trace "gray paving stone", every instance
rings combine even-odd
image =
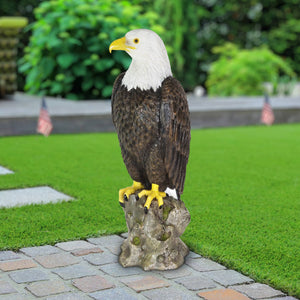
[[[207,271],[211,271],[218,270],[226,269],[225,267],[209,259],[203,258],[193,258],[191,259],[186,259],[186,264],[188,265],[197,271],[203,272]]]
[[[68,253],[57,253],[59,254],[55,254],[40,256],[38,256],[34,258],[37,262],[45,268],[53,268],[62,267],[75,264],[79,262],[80,260],[80,258],[74,256]]]
[[[237,272],[233,270],[219,270],[217,271],[203,272],[202,274],[212,279],[218,283],[227,287],[231,285],[254,282],[252,281],[254,280]]]
[[[12,251],[0,251],[0,261],[13,260],[21,258],[21,256],[16,253]]]
[[[66,286],[62,280],[52,280],[50,281],[36,282],[26,287],[34,296],[39,297],[49,296],[50,295],[57,294],[70,291],[70,288]]]
[[[15,293],[18,291],[14,289],[9,282],[4,281],[0,280],[0,295],[9,294]]]
[[[115,244],[117,245],[111,244],[107,244],[109,245],[103,246],[107,249],[112,253],[115,255],[119,256],[119,255],[121,252],[121,244]],[[102,245],[101,247],[103,247]]]
[[[281,291],[276,290],[267,285],[258,283],[255,283],[251,284],[247,284],[235,286],[230,287],[236,290],[247,295],[248,297],[256,299],[260,299],[267,298],[284,295]]]
[[[40,270],[32,269],[23,270],[11,272],[9,273],[9,277],[14,281],[18,283],[27,283],[39,281],[48,280],[49,278],[49,276],[44,272]]]
[[[124,232],[126,233],[122,233],[121,236],[122,237],[125,239],[129,238],[128,237],[128,232]]]
[[[190,293],[182,290],[175,287],[168,287],[170,288],[165,288],[155,289],[147,291],[142,292],[141,294],[147,298],[153,300],[161,299],[168,300],[199,300],[199,297],[195,296],[192,292]]]
[[[94,244],[103,246],[107,246],[112,244],[113,245],[122,244],[124,241],[125,240],[121,237],[117,235],[112,235],[108,236],[105,236],[97,238],[92,238],[86,239],[90,242]]]
[[[210,279],[208,278],[203,277],[199,275],[194,275],[190,276],[181,278],[175,279],[175,283],[176,282],[182,285],[188,289],[194,291],[203,289],[207,289],[216,288],[217,286],[217,284]]]
[[[150,290],[157,288],[169,287],[170,286],[170,282],[166,280],[151,275],[151,272],[149,275],[143,276],[127,276],[121,279],[120,281],[125,284],[130,288],[139,293],[143,291]]]
[[[101,270],[106,273],[112,276],[116,276],[117,277],[134,275],[138,274],[145,273],[142,269],[135,267],[129,267],[125,268],[123,267],[118,263],[112,263],[114,264],[109,264],[101,266],[100,269]]]
[[[77,288],[83,292],[87,293],[96,292],[96,291],[108,289],[114,287],[114,285],[108,281],[103,277],[98,275],[94,275],[96,276],[89,276],[72,280],[72,284]]]
[[[16,270],[33,268],[37,267],[37,265],[32,259],[26,258],[27,259],[23,259],[4,261],[0,262],[0,270],[7,272],[8,271],[12,271]]]
[[[201,258],[201,255],[198,254],[194,252],[190,251],[188,255],[187,254],[186,259]]]
[[[77,241],[73,241],[57,243],[55,246],[63,250],[68,251],[72,251],[80,249],[91,249],[89,248],[98,247],[93,244],[86,241],[78,240]]]
[[[183,265],[178,269],[174,270],[170,270],[159,272],[162,276],[168,279],[172,279],[182,277],[189,276],[192,272],[193,271],[189,266],[185,265]]]
[[[277,297],[273,298],[272,296],[272,298],[268,298],[262,299],[260,300],[298,300],[298,299],[291,296],[286,296],[284,297]]]
[[[6,190],[0,191],[0,208],[9,208],[17,206],[21,206],[33,204],[37,204],[54,203],[62,201],[68,201],[74,199],[69,196],[59,192],[47,186],[38,187],[19,189]]]
[[[117,263],[118,261],[118,256],[115,255],[109,252],[102,252],[104,253],[100,253],[90,254],[85,256],[82,258],[90,263],[90,264],[95,265],[101,265],[113,263]]]
[[[90,293],[89,296],[97,300],[106,300],[110,299],[119,300],[133,300],[138,299],[133,293],[129,293],[125,288],[115,288],[113,289],[112,289]]]
[[[49,245],[45,245],[43,246],[33,247],[21,248],[20,251],[21,252],[28,256],[33,257],[45,255],[49,255],[54,254],[61,253],[62,251],[56,247]]]
[[[78,293],[63,293],[58,295],[47,297],[46,300],[83,300],[92,299],[89,297],[85,296]]]
[[[0,175],[2,175],[13,174],[14,172],[8,169],[1,166],[0,167]]]
[[[98,253],[103,253],[104,251],[100,248],[96,246],[95,247],[87,249],[79,249],[71,251],[71,255],[72,254],[75,256],[85,256],[89,254]]]
[[[32,300],[32,294],[31,296],[29,295],[23,294],[17,293],[19,294],[12,294],[4,295],[0,295],[0,300]]]
[[[70,266],[54,269],[53,268],[52,272],[58,275],[62,278],[66,280],[70,279],[83,277],[87,276],[96,275],[97,271],[90,268],[83,264],[77,264],[75,265]]]

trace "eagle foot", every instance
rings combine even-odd
[[[144,188],[144,186],[139,182],[133,181],[133,185],[129,187],[124,188],[119,190],[119,202],[122,207],[125,207],[125,202],[123,201],[128,201],[130,195],[134,193],[138,190]]]
[[[159,186],[156,184],[152,184],[152,186],[151,190],[144,190],[139,193],[138,196],[140,198],[144,196],[147,196],[147,199],[145,204],[144,207],[145,214],[147,214],[150,208],[150,206],[153,200],[156,199],[157,199],[159,207],[160,208],[162,208],[163,204],[163,198],[166,197],[166,193],[164,192],[160,192],[159,190]]]

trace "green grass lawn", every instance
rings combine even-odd
[[[300,296],[299,233],[300,169],[300,124],[266,127],[253,127],[201,130],[192,131],[191,152],[184,194],[182,198],[191,214],[191,222],[182,238],[192,250],[218,261],[247,275],[261,282],[269,284],[293,295]],[[48,138],[40,136],[12,137],[0,138],[0,165],[5,166],[15,171],[13,175],[0,176],[0,189],[8,189],[47,185],[74,197],[76,201],[57,204],[39,205],[9,209],[0,209],[0,249],[17,249],[21,247],[46,244],[73,239],[78,239],[127,231],[122,209],[118,203],[118,190],[132,183],[123,163],[116,134],[82,134],[80,135],[53,135]]]

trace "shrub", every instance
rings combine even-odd
[[[162,27],[154,25],[158,19],[158,15],[152,12],[141,14],[141,6],[131,5],[129,1],[99,0],[50,0],[42,3],[35,11],[36,22],[31,25],[32,33],[29,45],[25,50],[25,56],[20,61],[20,71],[27,75],[25,89],[31,94],[44,94],[65,97],[69,99],[93,99],[110,96],[115,78],[123,69],[128,67],[131,58],[125,53],[115,52],[111,56],[108,51],[109,44],[114,40],[123,36],[127,31],[137,28],[149,28],[160,34],[164,33]]]
[[[294,77],[294,73],[287,63],[281,58],[273,53],[267,47],[254,48],[250,50],[240,50],[235,44],[227,43],[223,46],[213,48],[213,52],[220,55],[219,59],[212,64],[209,72],[208,79],[206,83],[209,95],[227,96],[250,95],[260,95],[264,93],[263,82],[272,82],[274,86],[278,83],[280,76],[285,75],[291,78]]]
[[[197,73],[200,83],[203,84],[206,79],[210,64],[218,58],[212,51],[213,47],[217,46],[221,46],[228,42],[234,43],[240,47],[248,49],[258,47],[264,44],[268,44],[269,48],[275,53],[281,56],[286,57],[290,56],[292,61],[291,67],[300,77],[300,63],[297,54],[295,45],[299,46],[299,41],[293,37],[290,39],[291,33],[285,24],[291,24],[300,18],[299,0],[283,0],[279,1],[271,0],[254,0],[250,1],[246,0],[191,0],[195,5],[195,12],[197,12],[199,21],[199,30],[197,36],[199,40]],[[277,46],[285,40],[286,46],[284,52],[280,52]],[[286,38],[282,35],[279,39],[277,28],[281,31],[285,30]],[[295,28],[291,28],[294,36],[300,30]],[[189,55],[184,58],[189,60]]]

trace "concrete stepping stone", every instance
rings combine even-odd
[[[19,206],[23,206],[33,204],[39,204],[54,203],[64,201],[69,201],[73,199],[73,198],[69,196],[59,192],[47,186],[43,186],[41,187],[37,187],[20,189],[6,190],[0,191],[0,208],[9,208]]]
[[[0,167],[0,175],[14,174],[14,172],[8,169],[1,166]]]

